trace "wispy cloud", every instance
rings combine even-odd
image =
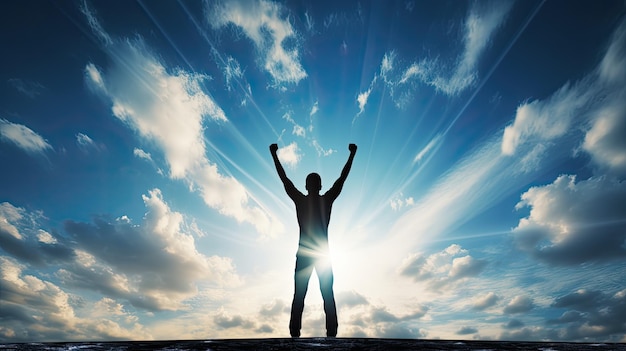
[[[280,86],[285,83],[297,83],[308,76],[299,61],[299,54],[297,46],[291,46],[287,47],[286,40],[292,38],[296,38],[296,33],[284,12],[286,11],[281,4],[263,0],[253,1],[231,1],[217,2],[209,5],[206,11],[208,23],[214,28],[219,28],[231,24],[240,28],[246,36],[252,40],[263,58],[262,67],[273,77],[275,85]]]
[[[437,134],[420,152],[418,152],[414,158],[413,163],[417,163],[421,162],[424,157],[431,152],[432,149],[440,142],[441,138],[441,134]]]
[[[42,137],[31,129],[23,125],[11,122],[5,119],[0,118],[0,139],[14,144],[21,149],[32,154],[41,153],[53,147]]]
[[[30,98],[35,98],[41,94],[45,89],[45,88],[41,83],[23,79],[17,78],[8,78],[8,83],[14,87],[18,91],[26,96]]]
[[[104,145],[99,144],[95,142],[94,141],[94,140],[87,135],[83,133],[77,133],[75,137],[76,137],[76,142],[79,149],[86,153],[90,151],[91,150],[99,151],[104,149]]]
[[[150,153],[146,152],[143,150],[138,148],[134,148],[133,153],[136,157],[150,161],[152,161],[152,158]]]
[[[227,122],[226,115],[209,94],[204,92],[201,86],[207,76],[178,69],[170,71],[153,55],[140,38],[121,40],[114,40],[107,36],[111,41],[105,49],[112,59],[112,64],[105,74],[92,63],[87,64],[85,78],[87,83],[104,94],[111,102],[113,115],[138,132],[141,137],[154,143],[163,153],[169,168],[169,176],[173,179],[183,179],[198,191],[207,205],[239,221],[253,224],[261,234],[269,235],[281,227],[264,210],[251,203],[251,198],[242,184],[233,177],[223,175],[207,157],[203,130],[205,121]],[[95,32],[104,31],[95,17],[90,17],[89,22]],[[92,13],[86,8],[85,12]]]

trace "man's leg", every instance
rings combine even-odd
[[[296,256],[296,263],[294,279],[294,294],[291,311],[291,317],[289,327],[291,337],[300,337],[301,322],[304,305],[304,301],[308,286],[309,279],[313,269],[313,262],[310,257],[302,256]]]
[[[338,325],[336,307],[333,290],[333,274],[331,265],[327,262],[321,262],[316,265],[316,271],[319,278],[319,283],[324,303],[324,309],[326,316],[326,328],[328,337],[336,337]]]

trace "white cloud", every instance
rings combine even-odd
[[[292,143],[278,150],[277,154],[279,158],[283,163],[292,168],[296,168],[298,164],[302,157],[299,149],[297,143],[293,142]]]
[[[522,218],[513,232],[519,248],[546,262],[556,264],[579,264],[584,262],[609,260],[619,258],[626,258],[626,220],[626,208],[621,204],[626,203],[626,182],[603,177],[593,177],[576,183],[576,176],[561,175],[551,184],[531,188],[523,194],[517,208],[530,207],[530,213],[527,218]]]
[[[441,138],[441,134],[438,134],[416,155],[413,161],[414,163],[418,163],[421,162],[424,157],[429,153],[430,153],[433,148],[440,142]]]
[[[336,152],[338,151],[336,150],[331,148],[327,149],[324,149],[315,138],[313,141],[312,139],[312,144],[316,151],[319,157],[320,156],[329,156]]]
[[[300,137],[305,137],[306,135],[306,130],[293,119],[290,112],[288,112],[283,115],[283,118],[293,125],[293,127],[292,134],[296,135]]]
[[[94,150],[99,151],[103,149],[104,149],[104,145],[100,145],[93,141],[94,140],[87,135],[83,133],[77,133],[76,136],[76,141],[78,148],[82,150],[83,152],[87,152],[90,150]]]
[[[240,66],[239,62],[234,58],[232,56],[228,56],[226,60],[225,64],[222,69],[226,82],[227,89],[230,91],[232,88],[232,81],[235,79],[243,79],[243,71]]]
[[[566,84],[546,100],[536,100],[520,105],[517,109],[513,124],[506,127],[503,134],[501,150],[504,155],[513,155],[520,146],[529,143],[535,144],[550,141],[567,133],[575,119],[580,116],[593,96],[587,82],[583,81],[575,85]]]
[[[493,292],[488,292],[488,293],[482,296],[480,296],[474,299],[473,304],[473,309],[478,310],[484,310],[495,305],[500,298],[500,297]]]
[[[29,153],[41,153],[52,148],[50,144],[38,134],[29,128],[23,125],[11,122],[5,119],[0,118],[0,139],[13,143],[23,150]]]
[[[357,98],[357,102],[359,107],[359,111],[356,116],[355,118],[362,114],[366,105],[372,90],[372,89],[371,85],[370,88],[366,91],[358,94]]]
[[[138,148],[134,148],[133,152],[134,156],[150,161],[152,161],[152,158],[150,153],[146,152],[143,150]]]
[[[318,101],[316,101],[313,105],[309,114],[310,117],[314,116],[319,110]]]
[[[1,231],[10,235],[16,239],[23,239],[17,228],[15,224],[23,218],[23,209],[16,207],[11,204],[7,202],[0,203],[0,231]]]
[[[454,244],[444,250],[427,256],[420,253],[414,253],[405,258],[400,268],[400,274],[412,278],[417,282],[424,282],[428,288],[436,290],[445,287],[453,286],[468,278],[476,276],[481,273],[488,262],[474,258],[469,255],[467,250],[462,249],[460,245]]]
[[[401,193],[395,197],[390,200],[390,205],[392,209],[392,210],[396,211],[401,209],[405,207],[409,207],[414,205],[414,201],[413,197],[409,197],[403,198],[403,194]]]
[[[207,76],[178,69],[171,72],[151,53],[140,38],[132,40],[113,40],[105,49],[110,54],[113,63],[105,74],[97,70],[93,64],[87,64],[85,79],[88,83],[98,87],[104,83],[103,93],[111,100],[113,114],[137,132],[142,137],[155,144],[163,153],[169,168],[169,176],[173,179],[183,179],[199,192],[207,205],[240,222],[247,222],[253,224],[261,235],[273,235],[282,227],[263,210],[251,203],[251,199],[245,188],[234,178],[221,174],[217,168],[206,156],[206,144],[204,139],[203,122],[208,119],[220,122],[227,122],[226,115],[209,94],[203,91],[201,83]],[[89,21],[94,31],[102,30],[95,18]]]
[[[524,313],[530,311],[534,306],[532,299],[526,296],[515,296],[505,307],[503,311],[504,313],[509,314]]]
[[[286,83],[297,83],[308,76],[299,61],[299,53],[297,47],[287,47],[286,39],[296,39],[297,35],[288,19],[284,15],[284,10],[281,4],[263,0],[253,1],[228,1],[213,3],[207,10],[207,18],[213,29],[232,24],[240,28],[247,37],[251,39],[263,58],[262,66],[273,78],[277,86]]]

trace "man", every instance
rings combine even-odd
[[[333,274],[329,259],[328,242],[328,227],[330,219],[332,204],[338,196],[349,173],[357,148],[356,144],[349,144],[350,155],[342,171],[341,175],[332,186],[324,195],[319,195],[322,186],[320,176],[316,173],[309,174],[306,179],[306,185],[307,195],[302,194],[287,177],[277,155],[278,144],[271,144],[270,150],[279,176],[289,197],[294,201],[300,230],[299,248],[296,256],[295,279],[295,288],[289,328],[292,337],[300,337],[301,322],[305,296],[307,291],[309,279],[314,267],[319,279],[319,283],[324,303],[324,309],[326,316],[326,328],[328,337],[335,337],[337,333],[337,316],[333,290]]]

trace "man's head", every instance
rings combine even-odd
[[[316,194],[320,192],[322,186],[321,182],[321,178],[319,174],[315,173],[311,173],[307,176],[306,181],[306,188],[309,193],[314,193]]]

